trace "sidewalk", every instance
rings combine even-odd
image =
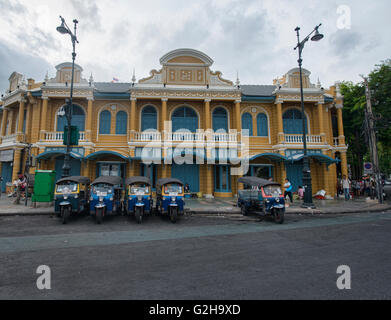
[[[382,204],[378,204],[377,200],[367,200],[363,197],[358,199],[346,201],[342,199],[334,200],[321,200],[313,199],[316,209],[309,209],[301,208],[301,202],[297,201],[286,207],[286,214],[334,214],[349,213],[372,212],[391,210],[391,203]],[[185,199],[185,211],[192,214],[219,214],[223,215],[236,214],[240,214],[240,210],[236,205],[236,198],[216,198],[214,199]],[[0,201],[0,216],[21,215],[49,215],[54,213],[54,208],[47,203],[38,203],[36,208],[32,208],[30,199],[26,207],[22,199],[19,205],[12,204],[16,198],[10,198],[2,193]]]

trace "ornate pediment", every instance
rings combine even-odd
[[[56,66],[56,70],[57,70],[55,78],[48,79],[47,83],[66,83],[70,84],[72,76],[72,63],[70,62],[66,62],[60,64]],[[82,71],[83,71],[82,67],[76,64],[74,66],[74,83],[87,83],[87,80],[82,78]]]
[[[199,51],[192,49],[176,49],[164,55],[160,60],[163,68],[158,71],[153,69],[150,73],[150,76],[139,81],[140,84],[158,84],[196,86],[233,86],[232,82],[221,77],[221,71],[212,72],[209,67],[213,64],[213,60],[205,54]]]

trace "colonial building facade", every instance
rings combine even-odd
[[[238,78],[235,83],[222,78],[221,72],[210,70],[213,60],[204,53],[191,49],[176,49],[160,57],[160,70],[152,70],[149,77],[136,81],[135,77],[128,83],[94,82],[92,76],[87,80],[83,78],[81,66],[75,65],[74,97],[72,124],[78,126],[80,133],[79,145],[72,147],[71,174],[88,176],[93,179],[101,175],[118,175],[124,177],[138,175],[149,176],[155,185],[157,178],[174,176],[189,184],[191,192],[200,192],[206,197],[232,197],[238,191],[237,178],[241,175],[255,175],[266,178],[270,177],[282,183],[286,176],[290,179],[295,189],[302,184],[303,130],[300,103],[300,89],[298,68],[294,68],[269,85],[240,85]],[[23,76],[15,71],[9,78],[9,90],[2,95],[0,160],[3,192],[6,183],[16,179],[18,172],[24,172],[28,154],[33,159],[30,173],[37,169],[47,169],[56,170],[57,178],[61,176],[65,150],[63,143],[65,119],[60,112],[70,94],[71,63],[63,63],[56,66],[57,72],[55,78],[46,77],[43,82],[36,83],[32,78],[25,81]],[[313,182],[313,192],[324,188],[331,197],[336,193],[337,174],[347,174],[346,146],[344,138],[342,116],[343,100],[337,84],[326,90],[310,82],[310,72],[304,69],[303,74],[307,144]]]

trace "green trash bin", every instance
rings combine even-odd
[[[54,197],[55,178],[56,174],[56,170],[36,170],[35,172],[34,189],[32,198],[32,202],[49,202],[53,201]]]

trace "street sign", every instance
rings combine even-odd
[[[373,174],[373,166],[371,162],[365,162],[364,165],[364,175],[367,174]]]

